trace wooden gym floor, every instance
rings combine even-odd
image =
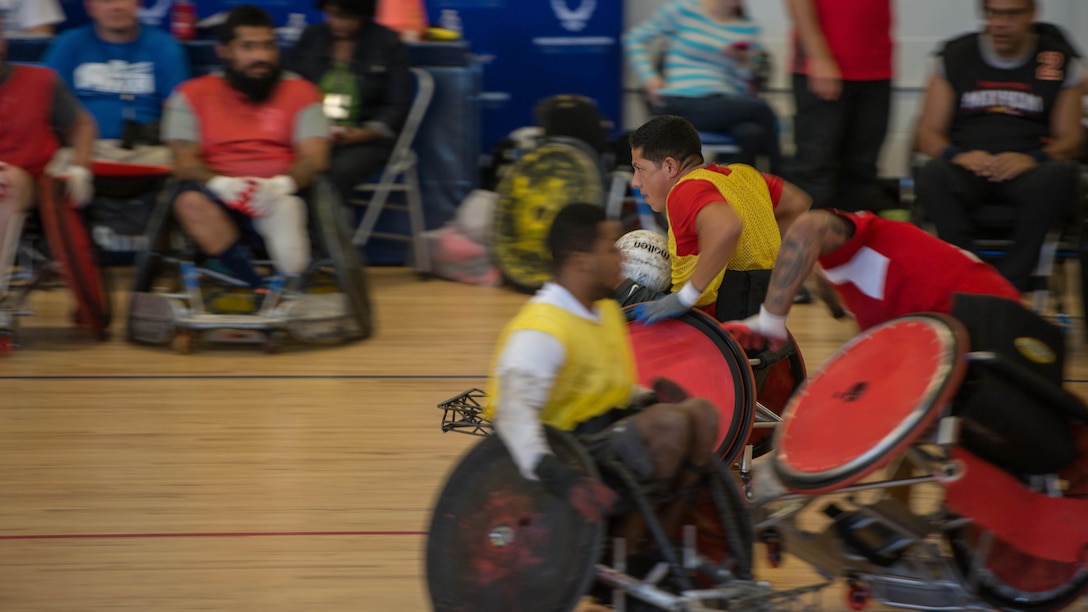
[[[117,295],[113,339],[100,345],[69,324],[72,305],[64,290],[31,295],[37,315],[21,319],[21,347],[0,362],[0,610],[422,611],[429,609],[422,564],[429,510],[449,468],[474,438],[440,432],[437,403],[468,388],[483,385],[497,333],[527,297],[506,289],[477,288],[439,280],[422,281],[404,268],[370,270],[378,333],[368,341],[335,347],[287,347],[278,355],[263,355],[257,347],[210,346],[190,355],[127,344],[123,338],[124,295]],[[796,307],[789,321],[811,371],[856,331],[852,323],[833,321],[820,304]],[[789,558],[781,570],[760,569],[759,577],[779,586],[798,586],[816,579],[799,560]],[[1070,389],[1088,394],[1088,367],[1082,335],[1074,335],[1068,374]],[[823,609],[843,609],[840,593],[824,594]]]

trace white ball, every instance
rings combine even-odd
[[[665,235],[650,230],[640,229],[625,234],[615,243],[624,256],[623,271],[626,276],[641,286],[660,292],[668,290],[671,285],[671,260]]]

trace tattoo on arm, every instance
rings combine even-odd
[[[782,245],[770,281],[770,287],[767,297],[768,307],[773,312],[779,312],[791,305],[797,290],[811,271],[815,261],[816,241],[813,236],[805,234],[798,235],[794,234],[789,235]]]

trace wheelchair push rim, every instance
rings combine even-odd
[[[924,314],[899,318],[869,330],[841,347],[794,395],[775,434],[774,467],[785,487],[796,492],[819,493],[831,491],[855,482],[873,472],[914,442],[931,424],[959,388],[967,367],[963,355],[969,345],[962,324],[949,316]]]

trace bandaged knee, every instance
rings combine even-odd
[[[306,206],[302,199],[296,196],[284,196],[277,199],[264,216],[252,218],[254,227],[264,240],[273,264],[279,272],[290,275],[296,275],[304,271],[310,262],[311,252],[307,224],[307,215]]]

